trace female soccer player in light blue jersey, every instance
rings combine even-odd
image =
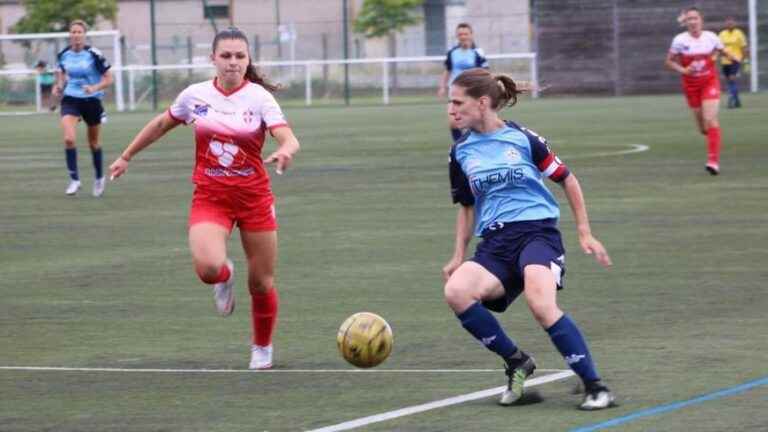
[[[544,184],[545,176],[563,186],[574,215],[582,250],[606,267],[611,265],[611,260],[602,244],[592,235],[582,192],[577,179],[549,148],[545,139],[522,126],[501,120],[497,111],[516,103],[519,90],[511,78],[477,68],[462,72],[451,85],[448,112],[454,124],[467,131],[452,147],[450,157],[450,176],[453,201],[460,204],[455,231],[455,248],[453,256],[443,269],[445,299],[465,329],[489,349],[503,358],[509,383],[500,400],[501,405],[512,405],[522,397],[525,379],[536,369],[534,359],[518,348],[489,311],[502,312],[522,293],[534,317],[546,331],[566,362],[584,382],[586,395],[579,408],[589,410],[606,408],[614,404],[614,396],[599,378],[585,339],[574,321],[560,310],[556,301],[556,291],[562,288],[565,271],[565,253],[558,228],[559,208],[557,201]],[[473,257],[465,262],[465,252],[473,232],[482,238]]]
[[[100,127],[104,117],[104,111],[101,101],[105,89],[112,84],[113,80],[110,70],[111,65],[98,49],[86,45],[86,36],[87,26],[85,22],[78,20],[71,23],[69,29],[70,44],[58,54],[57,82],[53,89],[53,96],[63,95],[61,102],[61,124],[65,148],[66,160],[70,181],[65,192],[68,195],[75,195],[79,189],[81,184],[77,165],[76,134],[76,126],[81,117],[87,126],[87,136],[92,155],[95,173],[93,187],[93,195],[97,197],[102,196],[106,184],[103,172],[103,155],[99,141]]]
[[[453,47],[448,51],[444,62],[445,70],[442,74],[438,88],[438,97],[443,98],[450,85],[456,78],[459,75],[466,70],[478,67],[484,68],[488,68],[488,62],[482,49],[475,45],[472,27],[467,23],[459,23],[456,28],[456,37],[458,44]],[[450,130],[454,142],[460,138],[462,134],[462,130],[451,123]]]

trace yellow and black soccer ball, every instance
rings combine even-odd
[[[346,319],[339,329],[337,335],[337,342],[338,348],[343,358],[353,365],[362,368],[370,368],[381,364],[390,355],[393,345],[393,334],[390,326],[381,316],[368,312],[358,312]]]

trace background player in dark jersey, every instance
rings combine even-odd
[[[455,78],[464,71],[476,67],[487,68],[488,64],[483,51],[475,45],[473,31],[471,27],[468,23],[459,23],[456,29],[456,36],[458,44],[450,49],[446,54],[445,69],[441,77],[438,89],[438,97],[442,98],[446,95],[448,88]],[[454,143],[462,134],[462,130],[451,124],[451,132]]]
[[[77,165],[76,136],[76,126],[81,117],[87,126],[87,136],[92,155],[95,172],[93,188],[93,195],[97,197],[102,196],[106,184],[103,172],[103,156],[99,140],[100,126],[103,120],[104,112],[101,100],[104,94],[103,90],[112,84],[113,78],[109,70],[111,66],[99,50],[85,44],[87,26],[85,22],[78,20],[72,22],[69,27],[70,45],[58,54],[57,82],[53,89],[53,95],[57,97],[63,94],[60,111],[67,166],[71,180],[65,192],[68,196],[76,194],[81,184]]]
[[[456,125],[469,131],[451,148],[450,173],[453,201],[460,204],[456,221],[454,254],[443,270],[445,299],[465,329],[490,350],[498,354],[505,362],[508,384],[500,400],[501,405],[511,405],[522,397],[525,379],[536,369],[534,359],[518,348],[489,311],[502,312],[522,293],[534,317],[546,331],[566,362],[583,381],[587,393],[579,408],[589,410],[606,408],[614,404],[614,396],[602,382],[597,372],[585,339],[574,321],[559,308],[556,301],[556,291],[562,288],[565,271],[565,253],[558,227],[559,205],[542,180],[546,177],[562,185],[573,212],[582,250],[606,267],[611,265],[611,260],[602,244],[592,235],[582,192],[577,179],[549,148],[545,139],[524,127],[500,119],[498,111],[515,103],[519,92],[513,79],[502,75],[493,75],[485,69],[471,69],[458,76],[450,88],[449,113]],[[464,261],[466,250],[474,229],[474,234],[483,238],[472,259]]]

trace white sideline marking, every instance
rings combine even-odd
[[[317,429],[310,430],[306,432],[334,432],[347,430],[393,419],[430,410],[458,404],[474,400],[485,398],[499,394],[506,389],[506,385],[485,390],[418,405],[361,418]],[[561,370],[560,372],[531,379],[525,382],[526,388],[564,379],[574,375],[571,370]]]
[[[581,155],[567,156],[564,158],[565,160],[580,159],[586,159],[596,157],[614,156],[628,154],[644,152],[649,150],[650,146],[643,144],[628,144],[631,148],[627,150],[615,151],[596,153],[590,153]]]
[[[500,372],[504,369],[271,369],[261,370],[239,369],[171,369],[149,368],[111,368],[97,367],[93,368],[81,367],[56,367],[34,366],[0,366],[0,370],[31,371],[89,372],[148,373],[475,373]],[[560,372],[560,369],[536,369],[545,372]]]

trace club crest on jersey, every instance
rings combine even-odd
[[[243,112],[243,119],[244,123],[249,124],[253,122],[255,115],[255,113],[251,110],[249,109]]]
[[[513,148],[508,148],[504,153],[504,155],[509,162],[515,162],[520,160],[520,154],[517,150]]]
[[[195,104],[193,111],[194,114],[203,117],[207,115],[209,107],[209,105],[205,104]]]

